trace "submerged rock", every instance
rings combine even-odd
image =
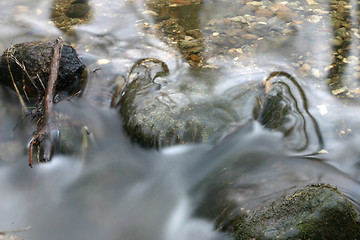
[[[50,17],[52,22],[63,32],[71,34],[77,25],[87,23],[92,20],[93,11],[91,5],[88,0],[57,0],[53,2],[53,6],[51,10],[51,15]]]
[[[0,58],[0,84],[5,85],[11,88],[14,88],[12,76],[20,93],[25,95],[30,98],[35,98],[44,94],[50,72],[50,65],[53,55],[53,51],[54,41],[35,41],[31,42],[20,43],[10,47],[6,50]],[[75,92],[81,88],[81,76],[85,67],[79,58],[75,50],[69,45],[64,45],[61,54],[61,59],[57,85],[56,88],[57,92]]]
[[[241,214],[232,220],[223,230],[228,231],[234,239],[337,239],[358,239],[360,236],[360,223],[359,218],[353,206],[346,197],[335,188],[329,185],[318,184],[320,185],[312,185],[297,191],[290,196],[286,197],[250,212]]]
[[[266,128],[276,130],[283,133],[284,143],[287,149],[297,153],[307,154],[314,153],[324,148],[323,138],[320,129],[316,120],[311,114],[308,107],[308,101],[304,91],[296,79],[289,74],[284,72],[273,72],[267,79],[266,85],[268,85],[265,95],[262,102],[262,106],[257,120]]]
[[[185,71],[169,75],[169,71],[165,63],[156,59],[152,62],[150,58],[141,60],[135,63],[130,73],[129,81],[120,100],[120,112],[124,121],[124,127],[135,141],[150,147],[160,147],[178,144],[195,143],[216,143],[236,128],[241,127],[244,122],[257,121],[267,128],[283,133],[284,145],[289,151],[304,154],[310,154],[323,149],[323,142],[320,130],[316,121],[309,111],[306,97],[304,91],[296,80],[291,75],[284,72],[272,72],[263,86],[262,78],[258,77],[254,80],[235,71],[230,72],[220,69],[186,69]]]
[[[209,69],[193,69],[189,72],[181,73],[174,79],[163,77],[169,73],[166,64],[160,61],[154,62],[148,62],[136,65],[131,74],[133,78],[125,90],[120,102],[121,106],[120,111],[124,121],[125,128],[135,140],[146,146],[162,147],[177,144],[206,142],[215,143],[230,131],[249,119],[253,118],[253,114],[257,111],[257,97],[255,88],[250,85],[240,85],[227,90],[225,94],[217,92],[216,84],[220,75],[219,70]]]
[[[72,3],[71,6],[66,14],[68,17],[73,18],[79,18],[83,17],[89,12],[91,8],[90,5],[81,3]]]

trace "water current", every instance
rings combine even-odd
[[[56,152],[51,162],[34,165],[32,169],[28,167],[27,146],[36,123],[29,118],[22,119],[21,107],[15,94],[3,87],[0,93],[0,232],[31,226],[26,230],[10,234],[26,239],[110,239],[170,239],[174,240],[197,239],[227,239],[225,235],[216,231],[213,221],[195,213],[202,198],[217,197],[209,194],[200,186],[213,178],[215,172],[232,170],[230,182],[236,183],[232,189],[240,208],[253,209],[267,200],[275,199],[296,188],[313,183],[327,183],[338,187],[360,210],[360,119],[359,17],[359,2],[352,1],[301,0],[297,1],[205,0],[144,1],[139,0],[39,1],[12,0],[0,2],[0,53],[12,44],[35,40],[52,40],[62,35],[66,42],[72,44],[87,67],[88,82],[80,98],[57,103],[54,109],[75,123],[70,132],[81,132],[85,125],[91,133],[87,140],[91,145],[83,152],[83,141],[63,139],[72,151]],[[226,133],[217,142],[199,143],[172,146],[159,149],[145,148],[133,141],[124,127],[118,108],[109,108],[115,87],[124,82],[133,64],[141,58],[157,58],[169,67],[169,76],[161,79],[170,83],[184,78],[195,90],[187,97],[193,101],[210,101],[221,98],[233,107],[241,106],[236,113],[242,120],[226,129]],[[254,112],[253,103],[259,103],[261,107]],[[71,1],[77,12],[70,14]],[[249,94],[238,98],[239,92]],[[166,99],[160,99],[162,103],[169,104]],[[217,73],[208,75],[209,69]]]

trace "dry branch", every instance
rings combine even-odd
[[[55,40],[55,43],[53,49],[53,55],[50,68],[50,74],[48,79],[46,91],[42,105],[43,114],[39,118],[37,122],[37,129],[30,143],[29,154],[29,166],[32,167],[33,161],[33,152],[34,146],[40,149],[38,157],[40,161],[49,161],[51,158],[53,150],[53,142],[51,138],[51,132],[53,129],[53,109],[54,99],[59,72],[61,56],[61,53],[64,43],[63,39],[60,37]]]

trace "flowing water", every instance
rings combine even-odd
[[[251,209],[260,205],[265,201],[274,199],[293,189],[312,183],[328,183],[338,187],[355,205],[358,210],[360,205],[360,169],[359,84],[360,76],[359,53],[359,10],[357,1],[327,1],[323,0],[279,1],[275,0],[267,1],[220,0],[214,1],[117,1],[103,0],[77,1],[74,8],[83,9],[76,17],[70,18],[61,12],[61,6],[69,6],[69,1],[32,1],[15,0],[0,2],[0,52],[13,44],[26,41],[56,39],[59,35],[72,44],[88,67],[88,82],[81,98],[56,104],[56,110],[75,123],[74,132],[80,132],[79,141],[64,138],[69,148],[77,154],[56,153],[52,161],[29,168],[26,148],[36,123],[29,118],[22,120],[22,111],[15,94],[1,88],[0,133],[0,230],[4,231],[32,226],[30,230],[12,234],[27,239],[226,239],[225,235],[215,231],[216,227],[212,221],[195,214],[200,199],[209,197],[201,185],[213,178],[215,172],[231,169],[233,178],[227,181],[237,182],[233,190],[240,208]],[[248,92],[267,84],[263,92],[254,91],[253,99],[261,98],[263,107],[257,113],[254,120],[252,111],[246,104],[238,111],[246,115],[240,124],[227,129],[228,134],[215,144],[203,143],[174,146],[159,150],[143,148],[132,141],[123,127],[122,119],[117,108],[110,108],[111,98],[116,86],[123,83],[134,62],[142,58],[156,58],[166,63],[169,68],[169,82],[185,78],[199,89],[204,87],[204,82],[210,83],[193,97],[207,101],[219,97],[232,103],[239,86],[250,85]],[[83,152],[81,131],[85,125],[90,132],[88,149]],[[204,72],[210,69],[217,69],[217,74],[212,76]],[[199,74],[191,74],[193,68],[199,69]]]

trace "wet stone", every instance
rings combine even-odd
[[[340,47],[343,43],[343,39],[339,37],[335,38],[334,38],[331,40],[332,46],[336,47]]]
[[[180,42],[180,47],[183,48],[190,48],[199,46],[200,42],[199,44],[199,41],[195,40],[184,40]]]
[[[231,81],[226,85],[228,70],[207,68],[187,70],[174,76],[170,75],[166,64],[158,59],[143,59],[139,62],[135,63],[130,73],[130,82],[125,89],[120,101],[120,113],[123,119],[123,123],[125,128],[134,141],[149,147],[160,147],[179,144],[208,142],[209,143],[216,143],[229,133],[233,129],[240,128],[245,121],[257,121],[265,127],[284,133],[284,147],[291,152],[307,154],[318,151],[323,148],[323,140],[317,123],[307,108],[305,94],[298,82],[291,75],[281,72],[275,72],[267,80],[265,87],[262,83],[262,78],[246,83],[234,83],[232,77],[227,81]],[[230,50],[230,54],[238,55],[243,50],[234,48]],[[189,60],[194,61],[199,61],[198,56],[189,54]],[[239,74],[232,68],[231,76]],[[295,99],[294,92],[299,93]]]
[[[69,9],[66,15],[71,18],[79,18],[83,17],[89,12],[91,8],[90,5],[86,4],[72,4]]]
[[[243,34],[242,33],[241,38],[248,40],[253,40],[258,39],[258,36],[254,34]]]
[[[11,73],[20,92],[30,98],[36,98],[40,95],[44,94],[50,72],[50,65],[53,55],[52,50],[53,52],[54,41],[35,41],[33,42],[29,42],[17,44],[8,48],[0,58],[0,75],[1,79],[0,84],[5,85],[11,88],[14,88],[11,76],[8,67],[10,67]],[[73,93],[81,88],[81,76],[85,67],[79,58],[75,50],[69,45],[65,44],[62,49],[60,67],[57,85],[56,88],[57,92],[64,92]]]
[[[261,17],[270,17],[274,15],[275,14],[271,11],[266,9],[260,9],[256,11],[255,14],[256,16]]]
[[[74,0],[76,1],[68,0],[55,0],[53,6],[51,16],[51,21],[61,30],[65,32],[70,32],[73,28],[76,25],[88,22],[92,19],[92,13],[91,6],[88,0]]]
[[[202,38],[202,34],[200,30],[198,29],[192,29],[194,30],[190,30],[186,31],[186,34],[195,38],[199,38],[198,39]]]
[[[167,67],[159,62],[149,62],[135,67],[133,73],[134,77],[125,90],[120,102],[120,112],[124,122],[124,127],[134,140],[144,146],[161,148],[169,145],[204,142],[214,143],[218,141],[232,129],[251,118],[257,106],[256,94],[250,90],[251,86],[241,85],[232,88],[230,92],[225,94],[213,93],[214,86],[220,76],[218,69],[205,69],[182,73],[178,79],[164,78],[168,74]],[[194,55],[191,60],[197,60]],[[198,79],[195,83],[194,78]]]
[[[230,232],[234,239],[248,239],[252,238],[261,239],[356,239],[360,237],[360,222],[354,207],[345,196],[340,193],[337,189],[329,185],[312,185],[303,189],[299,190],[290,196],[278,200],[248,213],[242,214],[231,221],[229,225],[225,227],[226,231]]]
[[[338,29],[334,32],[336,34],[334,35],[341,38],[345,38],[347,33],[347,29],[344,27],[342,27]]]

